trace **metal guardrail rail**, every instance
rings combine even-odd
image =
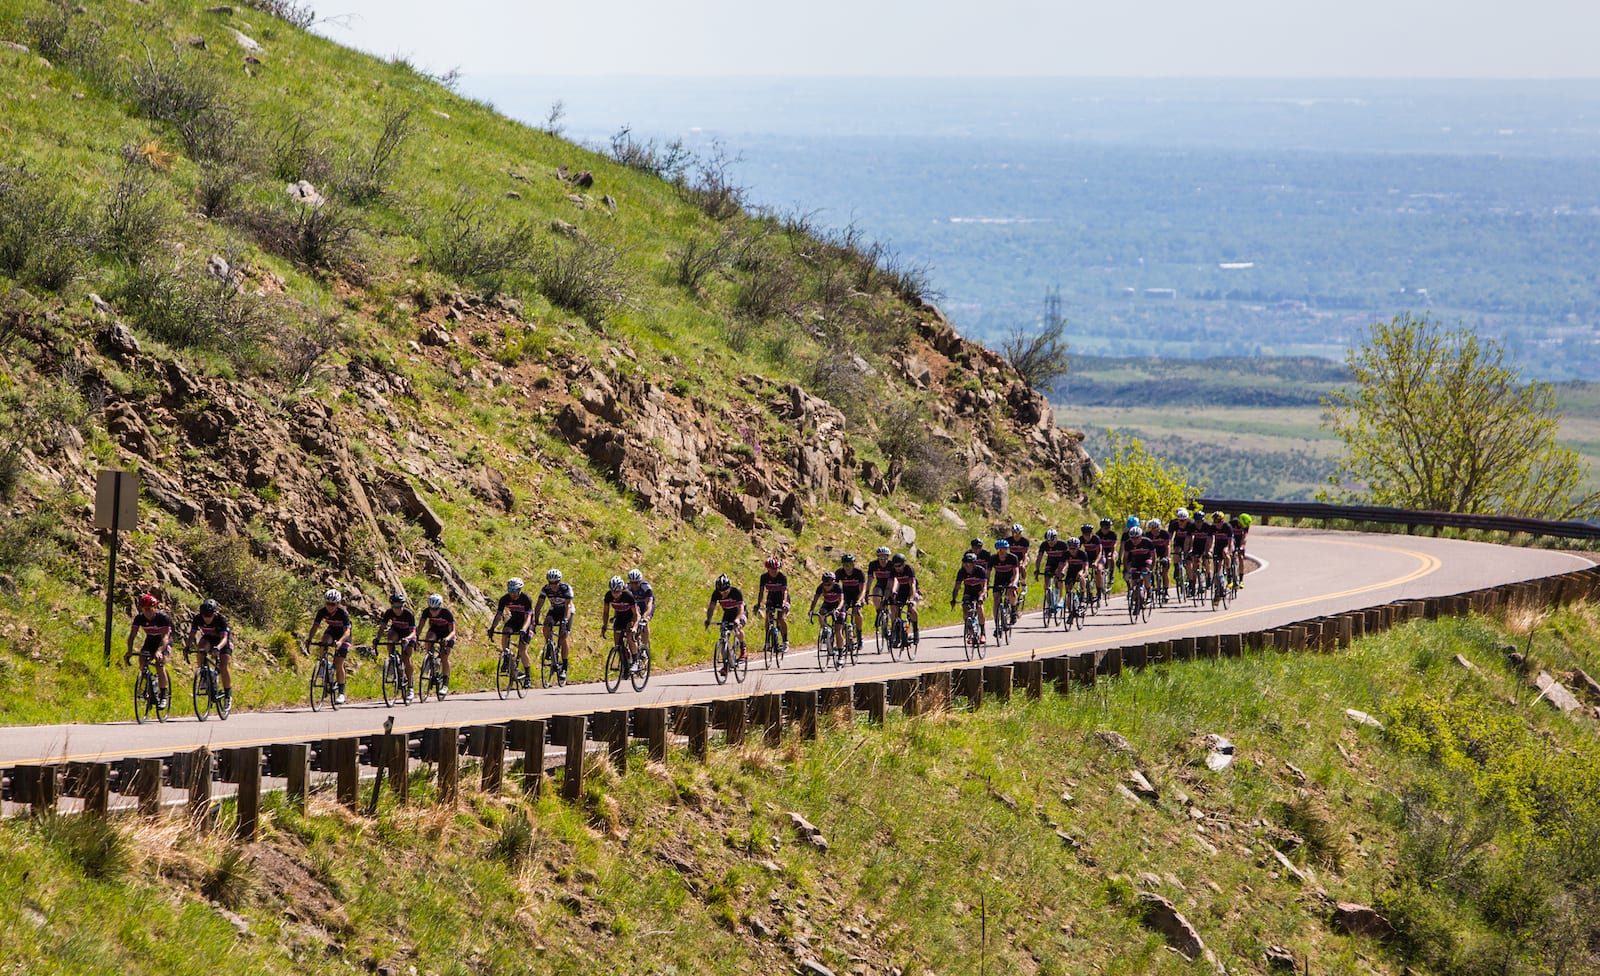
[[[1245,512],[1264,520],[1272,517],[1325,521],[1347,521],[1404,526],[1413,534],[1418,527],[1438,529],[1445,528],[1530,535],[1537,537],[1600,540],[1600,526],[1582,522],[1541,520],[1515,517],[1412,510],[1399,508],[1304,502],[1272,502],[1209,498],[1196,500],[1206,511],[1219,510],[1230,513]]]

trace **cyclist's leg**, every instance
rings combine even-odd
[[[787,612],[782,606],[770,608],[771,615],[778,628],[781,642],[786,649],[789,642],[788,633]]]
[[[340,689],[344,688],[346,681],[346,667],[350,644],[348,637],[342,637],[334,644],[333,657],[336,681]]]
[[[219,649],[215,651],[221,691],[225,697],[231,697],[231,662],[232,652],[228,649]]]
[[[531,673],[532,669],[528,652],[528,648],[533,639],[534,629],[531,625],[526,629],[518,633],[518,664],[524,673]],[[546,642],[549,640],[550,628],[548,622],[544,629]]]
[[[412,687],[414,680],[414,671],[412,659],[412,653],[416,642],[414,637],[407,637],[400,642],[401,646],[400,651],[406,688]]]
[[[571,617],[562,619],[560,626],[558,640],[558,645],[561,657],[561,668],[564,672],[568,668],[569,660],[569,635],[571,627]]]
[[[447,688],[449,683],[450,671],[450,654],[454,644],[454,640],[442,640],[436,645],[440,666],[440,676],[441,686]]]

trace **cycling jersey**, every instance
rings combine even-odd
[[[788,581],[785,573],[779,571],[775,573],[764,572],[758,579],[758,587],[763,595],[764,605],[768,608],[782,608],[788,603]]]
[[[631,626],[639,610],[638,597],[625,587],[619,590],[607,590],[601,600],[609,610],[614,628],[625,629]]]
[[[968,549],[975,555],[977,566],[987,572],[992,568],[993,553],[981,546],[976,549]]]
[[[872,561],[869,565],[869,570],[874,580],[873,587],[876,592],[885,591],[894,575],[894,569],[892,564],[886,557]]]
[[[1209,529],[1204,525],[1197,523],[1191,523],[1191,528],[1188,534],[1189,551],[1191,555],[1204,555],[1208,550],[1210,539]]]
[[[326,606],[320,607],[316,612],[313,619],[312,630],[316,630],[321,625],[326,624],[325,637],[330,640],[337,641],[347,633],[351,626],[351,620],[348,610],[342,604],[330,611]]]
[[[860,602],[866,583],[865,573],[859,568],[853,567],[848,569],[837,571],[837,580],[844,594],[844,601],[847,608],[856,606]]]
[[[1025,564],[1031,551],[1031,542],[1026,536],[1013,536],[1008,539],[1010,552],[1015,555],[1020,563]]]
[[[1237,551],[1244,552],[1248,529],[1235,519],[1228,522],[1228,527],[1231,533],[1233,546]]]
[[[540,599],[548,603],[549,608],[545,616],[546,622],[557,623],[566,620],[568,609],[574,598],[573,592],[570,585],[564,582],[555,582],[544,585],[540,591]]]
[[[1179,552],[1187,551],[1188,538],[1192,530],[1190,520],[1175,520],[1171,523],[1170,530],[1172,547]]]
[[[1063,562],[1067,559],[1068,549],[1068,544],[1059,538],[1054,540],[1047,540],[1041,544],[1039,551],[1040,556],[1043,561],[1043,571],[1045,575],[1057,575]]]
[[[1101,545],[1099,537],[1092,534],[1086,537],[1080,538],[1080,548],[1084,552],[1087,563],[1097,563],[1101,556]]]
[[[220,613],[215,613],[208,624],[201,614],[196,614],[192,619],[190,627],[192,633],[197,639],[201,646],[215,648],[226,637],[231,633],[231,629],[225,616]]]
[[[1095,534],[1100,546],[1101,558],[1109,562],[1113,560],[1118,550],[1120,540],[1116,532],[1111,529],[1107,529]]]
[[[164,641],[173,629],[173,622],[169,615],[163,611],[158,610],[148,618],[142,611],[133,615],[133,628],[141,630],[145,636],[142,654],[152,654],[159,651]]]
[[[423,610],[423,620],[427,628],[430,637],[442,638],[448,635],[453,631],[455,623],[452,612],[447,608],[442,607],[438,608],[428,608]]]
[[[391,636],[409,637],[416,629],[416,622],[414,613],[407,607],[391,608],[380,615],[379,622],[380,626],[386,629]]]
[[[980,600],[988,582],[988,574],[980,565],[963,563],[956,576],[956,584],[952,592],[953,600],[959,590],[963,602]]]
[[[1152,540],[1142,537],[1136,540],[1130,540],[1126,556],[1127,568],[1130,573],[1150,569],[1157,555],[1157,549]]]
[[[1213,525],[1209,536],[1212,554],[1217,557],[1226,556],[1233,543],[1233,536],[1226,523]]]
[[[1167,558],[1171,541],[1171,536],[1164,528],[1147,533],[1145,537],[1154,545],[1158,558]]]
[[[712,595],[712,601],[723,609],[723,623],[734,623],[738,621],[742,613],[744,605],[744,600],[741,590],[737,587],[731,587],[720,595],[715,590]]]
[[[1018,556],[1008,551],[1002,551],[995,554],[990,572],[997,587],[1010,586],[1014,581],[1021,564]]]
[[[636,582],[630,582],[627,589],[634,594],[636,605],[642,615],[648,612],[652,609],[654,598],[653,589],[649,583],[643,580]]]
[[[824,612],[842,609],[845,596],[843,589],[836,580],[834,583],[820,583],[815,591],[813,602],[819,601]]]
[[[507,614],[507,630],[519,630],[527,619],[532,613],[534,605],[531,597],[526,592],[520,591],[514,594],[508,593],[501,596],[497,605],[497,614]]]
[[[892,575],[894,587],[893,595],[896,602],[903,603],[910,601],[913,595],[915,583],[915,573],[909,563],[903,563],[897,568],[893,569]]]

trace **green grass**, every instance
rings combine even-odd
[[[231,963],[253,972],[346,971],[396,962],[439,973],[636,971],[737,973],[786,970],[806,956],[845,972],[858,960],[876,972],[1195,972],[1139,923],[1132,892],[1153,887],[1174,902],[1230,971],[1259,971],[1265,945],[1287,945],[1317,973],[1434,973],[1539,972],[1593,972],[1592,858],[1600,838],[1600,751],[1592,721],[1558,716],[1501,663],[1500,645],[1513,641],[1546,668],[1600,667],[1600,616],[1587,606],[1504,624],[1478,618],[1409,625],[1336,654],[1195,662],[1126,675],[1073,695],[870,725],[829,723],[818,742],[716,750],[703,766],[674,751],[667,766],[647,765],[638,751],[626,776],[600,765],[577,804],[470,793],[455,810],[435,807],[425,769],[414,774],[410,807],[386,801],[377,819],[354,818],[317,799],[306,817],[272,802],[256,868],[225,862],[220,839],[191,840],[179,826],[118,826],[126,864],[86,854],[83,836],[20,821],[5,825],[0,881],[25,896],[0,903],[0,937],[10,962],[28,973],[163,972],[190,953],[225,945]],[[1390,946],[1332,932],[1322,897],[1379,904],[1402,930]],[[1470,853],[1471,885],[1449,876],[1419,887],[1411,865],[1449,851],[1437,827],[1455,822],[1488,838]],[[239,937],[199,891],[206,883],[229,894],[251,931]],[[1203,763],[1205,733],[1225,734],[1237,747],[1232,767],[1213,773]],[[1116,787],[1136,767],[1157,785],[1157,801],[1128,801]],[[812,850],[789,827],[789,810],[821,827],[829,850]],[[1344,709],[1367,710],[1389,725],[1385,733],[1351,724]],[[1135,755],[1111,751],[1095,733],[1109,729],[1126,735]],[[1282,850],[1308,879],[1294,881],[1272,856]],[[130,923],[84,928],[86,914]]]

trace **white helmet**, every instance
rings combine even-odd
[[[1141,537],[1143,533],[1143,531],[1137,524],[1128,528],[1127,533],[1130,539],[1137,539]]]
[[[443,606],[443,597],[439,594],[435,593],[428,596],[426,601],[429,608],[437,609]]]
[[[1012,534],[1019,535],[1023,534],[1024,528],[1020,523],[1014,523],[1011,527]]]
[[[339,603],[342,599],[340,592],[336,589],[330,589],[325,592],[324,597],[325,601],[329,603]]]
[[[630,582],[641,582],[644,578],[643,573],[638,569],[633,569],[627,572],[627,580]]]
[[[1190,517],[1190,512],[1185,508],[1181,507],[1176,510],[1175,515],[1176,519],[1186,519]]]
[[[609,589],[613,591],[621,590],[624,586],[624,580],[619,576],[612,576],[608,582]]]
[[[562,581],[562,573],[557,569],[552,568],[546,573],[546,580],[553,583]]]
[[[508,580],[506,586],[508,593],[516,593],[522,591],[525,582],[519,577],[513,577]]]

